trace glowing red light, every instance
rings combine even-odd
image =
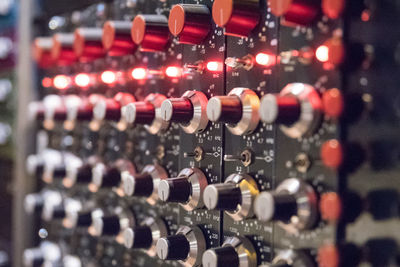
[[[67,89],[70,83],[70,78],[68,76],[64,75],[58,75],[54,77],[53,82],[55,88],[61,90]]]
[[[144,68],[136,68],[132,70],[131,75],[133,79],[137,80],[141,80],[146,79],[147,75],[147,70]]]
[[[82,87],[88,87],[90,83],[90,79],[89,75],[84,73],[81,73],[76,75],[74,81],[77,86]]]
[[[48,88],[52,86],[53,82],[51,78],[47,77],[46,77],[42,79],[42,85],[44,88]]]
[[[317,59],[321,62],[327,62],[329,59],[329,48],[327,46],[323,45],[319,47],[318,47],[315,53]]]
[[[177,78],[181,76],[182,74],[182,69],[178,67],[172,66],[170,66],[166,68],[165,73],[168,77],[173,78]]]
[[[101,79],[103,83],[107,84],[111,84],[115,83],[117,79],[116,74],[112,71],[104,71],[101,75]]]
[[[220,62],[214,61],[209,61],[206,66],[207,70],[213,72],[218,72],[222,71],[223,66],[222,65]]]
[[[255,58],[257,64],[264,66],[271,66],[275,64],[275,57],[272,55],[264,53],[258,53]]]

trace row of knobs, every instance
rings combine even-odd
[[[279,185],[275,191],[260,192],[254,178],[246,174],[231,174],[226,178],[224,183],[218,184],[209,184],[204,173],[199,168],[184,168],[177,177],[169,177],[165,169],[159,165],[146,165],[141,173],[137,173],[134,164],[128,160],[120,159],[108,166],[99,160],[93,157],[84,162],[74,156],[66,154],[61,157],[57,151],[48,151],[39,160],[37,156],[28,157],[28,167],[31,172],[41,175],[46,182],[61,180],[64,185],[68,187],[78,184],[88,185],[90,190],[95,192],[101,189],[113,190],[121,196],[132,196],[145,198],[149,204],[155,205],[158,200],[171,203],[179,203],[184,209],[189,211],[205,207],[211,210],[223,210],[236,221],[256,216],[260,220],[264,222],[271,221],[280,221],[299,229],[308,229],[313,227],[316,221],[318,210],[317,197],[312,187],[296,178],[287,179]],[[58,198],[59,206],[51,205],[61,209],[59,216],[66,215],[62,211],[62,206]],[[50,214],[42,213],[47,218],[52,218],[54,210],[50,210]]]
[[[74,34],[59,33],[52,38],[37,38],[34,44],[34,55],[39,64],[44,67],[52,65],[56,60],[58,64],[69,64],[79,59],[84,62],[90,61],[104,56],[107,52],[112,56],[119,56],[133,53],[139,45],[143,51],[160,51],[164,50],[169,41],[169,34],[179,38],[180,43],[193,44],[200,44],[207,36],[211,29],[211,17],[219,27],[224,27],[226,34],[236,36],[248,36],[253,29],[259,24],[260,17],[259,10],[259,0],[217,0],[213,2],[212,13],[207,6],[194,4],[179,4],[172,7],[168,18],[162,15],[137,15],[133,21],[107,21],[102,28],[78,28]],[[288,22],[304,25],[312,23],[320,15],[321,5],[320,1],[314,0],[287,0],[283,1],[277,0],[267,0],[272,13],[277,16],[283,16]],[[343,4],[335,4],[337,1],[323,0],[322,7],[326,14],[340,13],[343,8]],[[337,18],[337,14],[330,17]]]
[[[207,245],[205,237],[200,227],[196,226],[191,228],[187,226],[181,226],[174,235],[168,235],[169,231],[167,225],[162,219],[146,218],[140,224],[136,225],[134,215],[118,207],[109,215],[99,209],[83,209],[83,204],[73,199],[63,199],[59,192],[47,190],[40,193],[27,195],[25,202],[25,207],[28,213],[42,212],[42,218],[47,221],[61,220],[66,228],[86,229],[93,236],[114,240],[130,249],[145,249],[149,255],[156,255],[163,260],[179,260],[190,266],[212,266],[226,266],[226,264],[233,264],[233,266],[245,266],[253,267],[257,266],[257,255],[256,250],[250,241],[244,237],[228,237],[221,247],[206,250]],[[44,261],[43,253],[34,253],[28,250],[25,257],[26,266],[32,266],[33,262]],[[292,266],[293,258],[284,258],[276,257],[274,266],[281,266],[278,264],[287,263],[283,266]],[[313,263],[307,254],[293,254],[297,259],[306,263]]]
[[[113,98],[108,98],[98,95],[92,95],[86,99],[71,95],[64,98],[54,95],[49,95],[41,102],[31,103],[30,114],[37,119],[45,121],[44,125],[50,125],[54,128],[54,121],[65,121],[67,129],[77,121],[92,121],[91,125],[98,129],[103,121],[113,121],[125,126],[135,124],[143,125],[152,135],[165,131],[169,126],[171,122],[179,123],[185,132],[190,134],[200,132],[206,129],[209,121],[225,123],[230,132],[235,135],[246,135],[252,133],[258,126],[260,120],[265,123],[276,123],[281,125],[281,130],[290,137],[297,138],[312,133],[318,125],[323,113],[329,117],[338,118],[343,110],[344,101],[338,89],[327,90],[321,98],[311,85],[299,83],[288,84],[279,94],[267,94],[260,99],[254,91],[246,88],[235,88],[226,96],[215,96],[209,99],[201,91],[188,91],[179,98],[167,98],[161,94],[150,94],[142,101],[135,101],[134,96],[128,93],[119,93]]]

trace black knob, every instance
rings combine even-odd
[[[171,98],[164,101],[161,106],[161,114],[162,118],[166,121],[178,122],[183,124],[188,123],[192,120],[193,116],[193,106],[190,100],[186,98]]]
[[[92,167],[94,167],[90,164],[85,164],[79,168],[77,172],[76,178],[76,182],[79,183],[88,183],[91,181],[92,177]]]
[[[254,204],[254,209],[257,216],[260,220],[264,221],[279,220],[284,222],[288,222],[292,216],[297,215],[297,201],[295,196],[291,194],[275,194],[268,192],[262,192],[258,197]]]
[[[26,249],[24,252],[23,258],[24,266],[31,267],[38,267],[43,266],[44,260],[44,256],[41,248],[29,248],[31,249]]]
[[[61,219],[65,218],[66,214],[65,208],[63,203],[57,204],[52,204],[49,202],[50,203],[45,203],[42,215],[43,220],[48,221],[50,221],[54,219]]]
[[[260,106],[260,117],[263,122],[270,123],[277,123],[286,125],[290,125],[296,122],[299,118],[301,114],[301,105],[297,97],[291,96],[283,96],[272,94],[267,94],[261,99]]]
[[[143,249],[151,247],[153,240],[152,231],[150,227],[146,226],[138,226],[134,228],[127,228],[124,232],[124,236],[125,246],[128,248],[143,248]]]
[[[102,164],[98,164],[93,168],[92,173],[92,183],[99,188],[101,187],[106,188],[117,186],[118,186],[121,181],[121,176],[120,169],[116,167],[106,167]]]
[[[173,235],[168,237],[159,239],[157,243],[157,249],[156,247],[158,257],[161,259],[166,260],[185,260],[188,256],[190,249],[190,245],[186,237],[182,234],[176,234],[178,235]]]
[[[241,120],[242,116],[242,104],[240,98],[236,96],[217,96],[211,98],[208,103],[207,108],[207,115],[210,121],[236,124]]]
[[[121,229],[120,220],[118,216],[114,215],[110,216],[107,216],[94,218],[93,221],[93,226],[95,231],[95,235],[100,236],[113,236],[118,235]]]
[[[141,124],[151,124],[153,121],[155,117],[155,109],[154,105],[146,101],[142,101],[140,102],[132,103],[130,108],[129,108],[127,112],[129,112],[131,117],[130,121],[133,121],[134,123]]]
[[[191,194],[191,190],[192,188],[190,183],[187,178],[188,177],[185,177],[181,178],[172,178],[165,180],[160,181],[160,183],[158,189],[159,198],[163,201],[165,202],[169,202],[186,203],[189,199]]]
[[[92,223],[92,216],[91,212],[81,212],[77,214],[76,226],[79,227],[89,227]]]
[[[203,262],[203,266],[212,267],[234,266],[239,266],[239,259],[238,254],[235,249],[235,248],[229,245],[223,247],[212,249],[207,250],[203,255],[202,262]]]
[[[207,186],[204,192],[204,203],[208,209],[213,209],[222,210],[233,211],[237,209],[238,205],[240,205],[242,200],[242,194],[240,189],[237,184],[231,183],[225,183],[223,184],[213,184]]]
[[[43,208],[44,204],[44,198],[42,194],[37,193],[33,193],[25,196],[24,203],[24,207],[26,212],[30,214],[41,212]]]
[[[63,162],[62,164],[59,164],[54,167],[53,172],[53,178],[56,179],[61,179],[65,177],[66,175],[66,166]]]
[[[124,191],[126,195],[131,196],[148,197],[152,195],[154,187],[153,183],[153,179],[151,175],[148,173],[144,173],[142,174],[132,175],[128,175],[124,176],[123,181],[123,185]]]

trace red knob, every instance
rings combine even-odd
[[[344,44],[342,39],[337,37],[333,37],[324,42],[321,46],[318,47],[315,53],[318,60],[323,63],[327,63],[332,65],[335,66],[342,64],[344,62],[346,53],[346,48]]]
[[[211,15],[209,10],[207,6],[203,5],[189,4],[180,4],[173,6],[170,12],[168,22],[169,29],[172,35],[179,37],[179,42],[189,44],[200,44],[205,38],[208,34],[210,30],[210,25]]]
[[[252,30],[256,27],[259,22],[260,14],[259,0],[215,0],[212,9],[212,16],[215,23],[220,27],[225,27],[225,34],[234,36],[245,37],[249,35]]]
[[[163,51],[169,41],[168,20],[165,16],[161,15],[137,15],[133,21],[131,29],[131,37],[135,44],[141,45],[141,51]]]
[[[99,28],[77,28],[74,33],[75,39],[73,45],[73,49],[80,61],[84,62],[88,62],[105,56],[105,49],[103,48],[102,39],[103,31]]]
[[[133,53],[137,47],[137,46],[133,41],[131,37],[131,30],[132,22],[128,21],[106,21],[103,27],[103,33],[102,40],[103,46],[108,52],[109,56],[121,56]]]
[[[53,36],[53,48],[51,52],[51,53],[53,60],[57,62],[57,64],[62,65],[68,65],[76,61],[77,59],[76,55],[73,49],[73,45],[74,41],[75,38],[73,34],[65,33],[58,33]]]
[[[322,0],[322,7],[323,13],[327,16],[332,19],[336,19],[340,17],[345,7],[345,0]]]
[[[321,146],[321,150],[320,153],[323,164],[328,167],[332,169],[336,169],[340,167],[342,165],[344,156],[344,150],[342,145],[339,141],[335,139],[332,139],[327,141]]]
[[[42,68],[47,68],[51,66],[54,62],[51,56],[51,51],[53,47],[53,39],[49,37],[37,37],[39,38],[35,38],[33,45],[33,56],[38,65]]]
[[[322,98],[322,102],[325,115],[335,119],[340,118],[342,114],[344,109],[345,103],[343,96],[340,90],[336,88],[335,88],[327,90],[323,93]]]
[[[303,25],[308,25],[312,23],[316,19],[320,12],[320,0],[267,0],[272,12],[275,16],[283,16],[285,21],[291,23]]]

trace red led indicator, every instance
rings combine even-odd
[[[275,65],[275,56],[265,53],[258,53],[255,58],[257,64],[264,66],[270,66]]]
[[[103,83],[107,84],[111,84],[115,83],[117,79],[116,74],[112,71],[104,71],[101,75],[101,79]]]
[[[327,46],[323,45],[319,47],[318,47],[315,54],[317,59],[321,62],[328,62],[329,58],[329,48]]]
[[[76,85],[83,88],[88,87],[90,83],[90,79],[89,75],[84,73],[81,73],[76,75],[74,81]]]
[[[55,88],[61,90],[67,89],[70,83],[70,78],[68,76],[64,75],[58,75],[54,77],[53,82]]]
[[[133,79],[138,80],[142,80],[147,78],[147,70],[144,68],[136,68],[132,70],[131,75]]]
[[[44,88],[48,88],[52,86],[53,82],[51,78],[47,77],[46,77],[42,79],[42,85]]]
[[[178,67],[172,66],[168,67],[167,67],[165,71],[166,76],[167,76],[171,78],[177,78],[181,76],[182,74],[182,69]]]
[[[213,72],[221,72],[223,70],[223,66],[220,62],[214,61],[209,61],[206,66],[207,70]]]

